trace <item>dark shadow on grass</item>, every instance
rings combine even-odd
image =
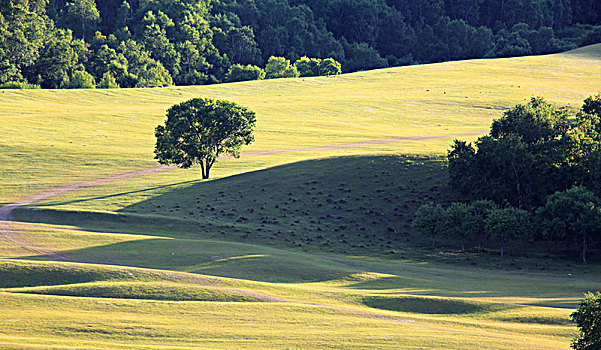
[[[21,257],[17,259],[52,261],[65,261],[85,263],[136,267],[187,272],[208,275],[271,282],[292,283],[324,281],[341,278],[358,271],[340,264],[333,263],[323,258],[276,249],[237,243],[170,239],[142,239],[144,240],[128,241],[81,249],[65,251],[55,254]]]
[[[191,184],[199,182],[198,180],[192,180],[190,181],[185,181],[166,185],[158,186],[153,187],[140,190],[133,191],[123,192],[101,196],[84,198],[75,200],[55,203],[39,204],[33,205],[36,207],[49,207],[61,205],[66,205],[86,202],[94,200],[113,198],[126,195],[147,192],[155,190],[168,188],[182,185]]]
[[[170,185],[169,190],[113,213],[55,209],[50,206],[17,208],[12,215],[20,221],[76,226],[86,230],[143,234],[159,236],[241,242],[301,251],[367,256],[399,256],[423,246],[422,237],[414,234],[411,225],[413,214],[420,205],[432,201],[446,203],[450,197],[446,184],[447,175],[444,157],[400,155],[350,156],[304,161],[203,182],[193,181]],[[113,198],[121,194],[110,194],[99,198]],[[85,201],[90,198],[70,202]]]

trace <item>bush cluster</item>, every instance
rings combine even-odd
[[[601,242],[601,186],[601,95],[586,98],[581,109],[574,117],[570,117],[566,108],[557,108],[541,98],[532,98],[529,103],[513,107],[492,123],[490,134],[479,138],[474,144],[456,140],[448,154],[450,182],[451,188],[470,199],[485,199],[466,204],[454,202],[447,210],[432,204],[421,207],[417,212],[414,227],[432,238],[443,237],[460,242],[475,242],[480,245],[492,239],[503,249],[507,244],[516,245],[526,241],[538,242],[543,241],[570,243],[579,247],[581,259],[586,264],[587,251]]]

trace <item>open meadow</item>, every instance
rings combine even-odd
[[[586,291],[601,291],[601,259],[592,256],[590,265],[579,265],[576,258],[550,258],[540,251],[528,256],[519,250],[502,259],[495,250],[463,253],[450,242],[436,252],[410,226],[416,208],[427,201],[447,203],[455,197],[447,188],[446,151],[454,138],[474,140],[507,108],[537,96],[576,112],[585,97],[601,92],[601,44],[561,54],[515,58],[464,61],[393,68],[327,77],[267,80],[207,86],[100,90],[0,90],[0,204],[9,206],[0,209],[0,348],[182,349],[567,349],[577,329],[568,317]],[[164,120],[167,107],[194,97],[224,98],[249,107],[257,113],[256,143],[242,149],[241,159],[223,158],[214,166],[212,180],[200,181],[200,170],[160,167],[154,158],[154,128]]]

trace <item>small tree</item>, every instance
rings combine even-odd
[[[412,226],[417,230],[424,234],[428,235],[432,241],[432,247],[436,249],[436,240],[444,230],[445,223],[444,216],[444,209],[439,205],[429,203],[419,207],[415,215],[415,218],[412,223]]]
[[[282,78],[294,78],[299,77],[299,73],[296,67],[290,65],[290,61],[283,57],[277,57],[271,56],[269,59],[265,69],[266,77],[267,79]]]
[[[578,350],[592,350],[601,349],[601,293],[597,292],[596,295],[591,293],[587,293],[584,300],[582,300],[579,306],[579,309],[570,315],[570,316],[576,323],[580,331],[576,338],[572,341],[571,348]]]
[[[501,246],[501,256],[504,256],[504,248],[509,244],[515,243],[526,240],[530,234],[531,226],[531,215],[527,211],[511,207],[500,209],[494,209],[490,211],[485,223],[486,230],[492,237],[497,239]]]
[[[102,78],[96,87],[106,89],[119,88],[119,86],[115,79],[110,72],[108,72],[108,71],[103,74]]]
[[[300,76],[305,77],[313,76],[317,76],[320,74],[319,69],[319,65],[321,60],[317,58],[310,58],[303,56],[295,62],[295,66],[299,72]]]
[[[443,215],[444,219],[445,232],[445,236],[452,240],[457,241],[461,244],[461,248],[464,253],[465,249],[465,242],[470,236],[470,232],[472,227],[471,218],[470,207],[464,203],[456,202],[450,205]]]
[[[254,141],[253,130],[256,123],[255,113],[248,109],[233,102],[206,98],[197,98],[172,106],[167,112],[167,119],[164,125],[157,126],[155,134],[157,139],[155,149],[156,158],[162,165],[176,164],[182,168],[190,168],[195,162],[201,165],[202,179],[208,179],[211,168],[221,154],[229,154],[235,157],[239,157],[239,150],[242,145],[248,145]]]
[[[248,65],[244,66],[239,64],[235,64],[229,68],[225,78],[229,82],[234,82],[254,80],[261,80],[265,78],[265,71],[259,67],[252,65]]]
[[[65,88],[84,89],[91,89],[95,88],[96,84],[94,77],[90,74],[84,70],[77,70],[72,73],[71,77],[66,79],[63,83],[61,87]]]
[[[489,215],[491,211],[499,208],[493,201],[487,200],[479,200],[471,203],[469,207],[470,215],[469,220],[469,233],[472,238],[477,241],[478,245],[478,253],[480,253],[483,246],[489,238],[488,234],[485,227],[485,222]]]
[[[546,205],[537,211],[537,215],[543,228],[543,233],[551,238],[576,242],[580,247],[580,254],[582,262],[586,264],[586,258],[587,248],[589,244],[601,238],[601,201],[591,192],[584,187],[575,186],[568,190],[561,192],[557,192],[547,198]]]
[[[331,58],[327,58],[318,63],[319,75],[325,76],[336,75],[340,75],[342,71],[341,67],[342,67],[340,63],[335,60]]]

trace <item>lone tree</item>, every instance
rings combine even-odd
[[[167,119],[164,125],[157,126],[155,134],[157,139],[155,149],[156,159],[162,164],[166,165],[175,164],[182,168],[190,168],[195,162],[201,165],[202,179],[208,179],[211,168],[221,154],[228,154],[238,158],[240,147],[254,142],[253,129],[256,123],[255,113],[248,109],[233,102],[206,98],[196,98],[173,106],[167,112]]]

